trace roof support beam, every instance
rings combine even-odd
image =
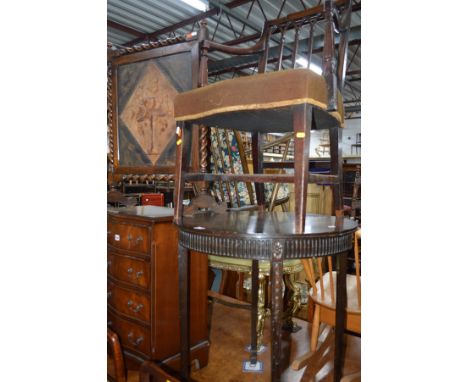
[[[132,35],[137,36],[140,38],[146,38],[146,34],[138,31],[134,29],[127,26],[125,26],[111,20],[107,20],[107,24],[109,28],[110,27]]]
[[[243,56],[237,56],[221,60],[208,63],[209,76],[230,72],[236,69],[246,68],[259,65],[258,64],[260,53]],[[349,45],[358,44],[361,38],[360,31],[360,26],[351,28],[349,38]],[[314,37],[313,53],[319,53],[323,48],[323,35]],[[279,57],[279,46],[277,46],[269,49],[269,63],[272,58],[273,61]],[[299,41],[299,46],[298,50],[302,53],[307,51],[308,38]],[[292,48],[292,44],[288,44],[290,49]],[[335,43],[338,44],[338,38]]]
[[[150,39],[154,39],[159,36],[172,32],[180,28],[193,24],[193,23],[209,17],[218,14],[219,8],[216,7],[206,11],[198,14],[194,16],[187,19],[181,21],[177,23],[161,29],[148,34],[145,39],[140,37],[123,44],[126,46],[131,46]],[[253,1],[254,0],[235,0],[228,3],[223,6],[231,9]]]
[[[225,45],[230,45],[230,46],[255,40],[259,39],[261,35],[262,34],[257,32],[251,35],[246,36],[236,39],[225,42],[222,43]],[[361,10],[361,4],[359,3],[352,6],[352,12],[357,12]],[[280,32],[280,30],[277,30],[273,32],[275,34]],[[288,29],[288,30],[293,28],[292,24]]]

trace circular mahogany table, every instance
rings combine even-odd
[[[271,265],[270,275],[272,288],[271,341],[271,381],[279,382],[281,377],[280,363],[281,359],[281,329],[283,259],[301,259],[336,255],[338,268],[337,283],[335,341],[334,381],[340,381],[343,358],[343,343],[346,297],[346,254],[352,247],[354,232],[357,228],[357,223],[348,218],[307,214],[305,220],[305,228],[303,233],[295,233],[295,213],[278,212],[244,211],[216,214],[211,212],[197,213],[190,217],[184,216],[181,223],[177,224],[179,231],[179,296],[181,327],[181,377],[188,382],[190,373],[189,350],[189,327],[188,284],[189,266],[188,251],[192,250],[213,255],[253,260],[252,267],[252,280],[258,279],[258,260],[269,260]],[[252,301],[251,362],[256,363],[256,301]],[[252,298],[256,299],[257,294],[254,290],[258,285],[252,285]]]

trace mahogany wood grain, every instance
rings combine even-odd
[[[173,216],[171,212],[168,216],[153,217],[144,211],[156,211],[160,207],[146,206],[108,210],[108,227],[112,232],[145,234],[142,243],[148,243],[148,251],[146,245],[132,246],[127,243],[135,243],[134,239],[118,247],[113,245],[114,239],[108,247],[108,292],[110,292],[108,304],[108,326],[118,334],[122,344],[126,361],[130,361],[137,366],[145,359],[163,362],[170,360],[174,364],[180,352],[179,336],[177,243],[179,234],[172,222]],[[208,261],[206,256],[194,253],[192,257],[190,296],[193,303],[190,311],[191,329],[191,349],[196,348],[197,365],[205,366],[208,358],[208,328],[207,315]]]
[[[139,355],[140,357],[149,358],[151,346],[151,332],[149,326],[144,326],[122,318],[115,310],[108,306],[108,326],[118,334],[121,344],[123,348]]]
[[[108,278],[108,298],[106,302],[123,316],[140,321],[149,323],[150,319],[151,301],[149,295],[117,285]]]
[[[150,261],[146,260],[143,260],[128,256],[115,253],[109,252],[107,258],[108,276],[125,284],[129,284],[146,289],[149,287],[151,279],[150,265]]]
[[[137,223],[129,224],[124,221],[118,221],[114,220],[112,223],[112,228],[110,233],[108,242],[117,249],[123,249],[149,255],[150,245],[149,233],[150,225],[148,224],[141,224]]]

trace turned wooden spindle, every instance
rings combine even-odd
[[[200,21],[200,29],[198,37],[198,41],[200,41],[200,56],[199,79],[198,87],[205,87],[208,83],[208,49],[209,43],[208,38],[207,21],[204,19]],[[201,135],[200,140],[201,144],[200,151],[200,172],[204,174],[208,172],[209,152],[209,128],[205,125],[201,125]],[[208,182],[204,181],[201,187],[201,193],[206,195],[208,188]]]

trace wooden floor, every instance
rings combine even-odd
[[[259,355],[258,359],[264,363],[264,373],[247,373],[242,371],[242,362],[248,360],[250,354],[245,350],[249,343],[250,333],[250,313],[246,310],[227,306],[220,303],[210,303],[211,318],[210,341],[211,345],[208,366],[192,373],[193,380],[200,382],[213,382],[270,381],[270,325],[269,318],[266,319],[264,344],[268,345],[266,351]],[[333,345],[334,341],[333,332],[325,327],[319,339],[322,343],[319,347],[316,357],[311,360],[306,367],[298,371],[294,371],[289,367],[292,361],[308,351],[310,340],[310,326],[308,322],[300,320],[295,320],[303,329],[293,334],[283,332],[283,339],[282,343],[284,360],[282,382],[325,382],[332,381],[333,373]],[[353,374],[360,371],[360,338],[352,336],[346,336],[346,353],[344,375]]]

